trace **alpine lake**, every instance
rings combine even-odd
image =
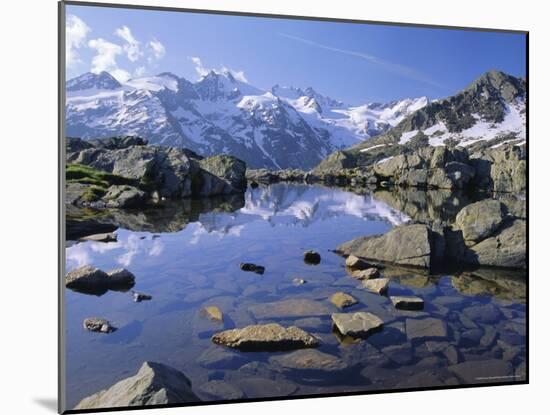
[[[308,395],[526,381],[526,271],[480,269],[448,275],[430,275],[420,270],[385,268],[380,273],[390,279],[387,295],[378,295],[363,288],[361,282],[349,275],[343,257],[332,252],[338,245],[354,238],[383,233],[410,220],[452,220],[461,207],[473,201],[471,195],[440,191],[363,191],[361,195],[344,189],[314,185],[280,183],[248,189],[244,195],[204,200],[188,200],[142,211],[102,211],[102,218],[118,225],[116,242],[66,242],[66,271],[86,264],[105,270],[124,267],[137,276],[133,290],[153,296],[149,301],[135,302],[131,290],[84,293],[65,289],[67,405],[72,408],[82,399],[136,373],[144,361],[160,362],[183,372],[191,380],[194,392],[204,401]],[[211,336],[224,330],[262,323],[278,323],[285,327],[296,325],[319,339],[318,351],[332,357],[328,362],[313,358],[307,369],[281,358],[294,352],[243,352],[212,343]],[[363,339],[343,338],[332,325],[331,313],[367,311],[383,320],[384,328]],[[415,295],[424,299],[424,309],[417,311],[396,310],[388,296]],[[82,321],[90,316],[108,319],[117,330],[107,335],[83,330]],[[342,310],[331,303],[330,297],[339,291],[351,295],[359,302]],[[209,319],[203,308],[216,305],[223,314],[223,322]],[[243,261],[265,266],[263,275],[239,269]],[[316,265],[304,263],[304,251],[319,251],[322,260]],[[90,211],[77,209],[69,214],[76,219],[90,216]]]

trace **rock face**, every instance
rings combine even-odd
[[[270,351],[285,350],[315,347],[318,345],[318,340],[306,332],[294,326],[286,328],[276,323],[271,324],[257,325],[253,325],[240,329],[234,329],[215,334],[211,339],[214,343],[245,351]]]
[[[107,146],[100,140],[92,140],[85,143],[78,139],[68,139],[67,150],[67,160],[71,169],[68,169],[67,203],[103,208],[127,208],[141,205],[153,197],[179,199],[194,196],[211,196],[241,193],[246,190],[245,163],[237,158],[227,155],[218,155],[204,159],[189,150],[178,148],[145,145],[144,141],[140,139],[120,138],[114,137]],[[111,182],[105,181],[103,175],[100,182],[90,180],[99,176],[94,172],[102,172],[110,175]],[[91,176],[83,176],[81,171],[70,166],[84,166],[89,169]]]
[[[121,407],[172,404],[178,404],[201,401],[193,392],[189,379],[181,372],[163,364],[151,362],[144,362],[137,374],[131,377],[124,379],[107,389],[83,399],[74,409],[79,410]]]
[[[498,192],[508,192],[512,193],[525,192],[527,187],[527,175],[526,146],[503,145],[496,148],[489,149],[485,149],[475,152],[471,157],[471,163],[475,170],[475,177],[474,181],[478,183],[478,187],[489,189]]]
[[[352,296],[342,292],[337,292],[331,296],[330,300],[336,307],[341,308],[345,308],[353,305],[358,303],[358,301]]]
[[[366,312],[357,312],[355,313],[338,313],[332,314],[332,321],[340,333],[345,336],[358,337],[365,337],[377,330],[383,328],[383,321],[373,314]]]
[[[336,251],[344,255],[353,255],[367,259],[393,263],[401,265],[425,268],[430,268],[432,251],[431,247],[430,230],[426,225],[420,224],[398,226],[392,229],[384,235],[358,238],[340,245]]]

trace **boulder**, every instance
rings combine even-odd
[[[387,278],[376,278],[378,279],[367,280],[363,280],[362,282],[362,286],[368,290],[377,294],[378,294],[382,295],[386,293],[389,285],[389,279]]]
[[[103,271],[88,265],[74,269],[66,274],[65,281],[66,287],[78,289],[79,288],[92,288],[104,285],[108,285],[109,280],[109,276]]]
[[[107,272],[108,280],[108,285],[112,287],[119,286],[133,286],[135,283],[135,276],[129,271],[123,268],[115,269]]]
[[[352,296],[342,292],[337,292],[331,296],[330,300],[332,304],[339,308],[345,308],[353,305],[358,303],[358,301],[353,297]]]
[[[333,323],[341,334],[345,336],[358,337],[365,337],[373,332],[382,328],[383,326],[383,321],[378,317],[373,314],[366,312],[357,312],[355,313],[336,313],[331,316]]]
[[[526,257],[527,253],[526,244],[527,240],[526,233],[526,221],[522,219],[516,219],[506,223],[501,226],[496,234],[470,247],[466,252],[464,256],[463,261],[468,264],[475,265],[512,268],[521,269],[525,269],[527,265]]]
[[[145,192],[133,186],[127,185],[111,185],[105,194],[101,199],[108,208],[130,208],[142,205],[147,199]]]
[[[390,300],[397,309],[410,310],[422,310],[424,307],[424,302],[422,298],[414,296],[390,296]]]
[[[174,404],[181,404],[200,401],[198,397],[193,393],[189,379],[181,372],[163,364],[151,362],[144,362],[136,375],[122,380],[109,388],[83,399],[80,403],[75,406],[74,410],[99,409],[135,406]]]
[[[385,234],[376,236],[358,238],[340,245],[337,249],[337,252],[344,255],[353,255],[371,260],[386,262],[407,266],[426,268],[430,268],[432,259],[431,256],[432,251],[431,246],[431,232],[428,226],[423,224],[408,224],[395,227]]]
[[[229,155],[223,154],[205,158],[199,161],[199,165],[203,170],[208,172],[224,182],[228,187],[221,192],[224,194],[242,191],[246,190],[246,186],[247,184],[245,175],[246,171],[246,164],[241,160]]]
[[[203,397],[203,395],[210,400],[238,400],[246,398],[246,394],[237,386],[226,381],[220,380],[212,380],[200,386],[198,390]]]
[[[265,267],[251,263],[240,263],[240,269],[244,271],[250,272],[254,272],[258,274],[264,274],[265,270]]]
[[[372,267],[372,265],[365,261],[352,254],[347,257],[345,262],[346,266],[352,269],[364,270],[365,269]]]
[[[503,206],[498,200],[490,199],[485,200],[467,205],[459,211],[456,217],[456,226],[462,231],[462,235],[465,241],[478,242],[488,237],[493,234],[503,221]]]
[[[212,341],[217,344],[245,351],[268,351],[287,350],[314,347],[318,346],[318,340],[307,332],[294,326],[286,328],[276,323],[271,324],[253,325],[240,329],[233,329],[224,331],[216,334],[212,337]]]

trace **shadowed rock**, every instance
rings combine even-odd
[[[395,307],[395,308],[399,309],[408,310],[422,310],[424,307],[424,302],[422,298],[413,296],[391,296],[390,299]]]
[[[312,349],[294,351],[292,353],[271,357],[268,362],[281,372],[289,372],[300,373],[304,375],[329,375],[346,371],[350,368],[348,364],[335,356]]]
[[[315,251],[309,250],[304,253],[304,262],[305,262],[309,264],[316,265],[320,263],[321,261],[321,257],[319,253]]]
[[[389,279],[387,278],[376,278],[378,279],[367,280],[363,280],[362,282],[362,286],[368,290],[375,293],[382,295],[386,293],[389,285]]]
[[[88,318],[83,321],[83,327],[87,330],[95,332],[105,333],[106,334],[116,331],[117,329],[110,324],[110,322],[104,319],[96,318]]]
[[[151,362],[144,362],[137,374],[131,377],[124,379],[107,389],[85,398],[75,406],[74,410],[115,408],[116,407],[139,406],[171,404],[182,404],[201,400],[192,392],[190,380],[181,372],[163,364]]]

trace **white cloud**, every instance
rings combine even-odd
[[[124,82],[130,78],[130,73],[127,71],[118,67],[116,60],[118,55],[119,55],[123,52],[123,48],[116,44],[107,41],[101,38],[93,39],[88,42],[88,46],[96,51],[96,55],[92,59],[92,65],[91,72],[98,74],[103,71],[107,71],[119,81]]]
[[[205,67],[199,57],[190,57],[190,59],[193,63],[195,67],[195,70],[200,77],[206,76],[210,72],[212,71],[219,74],[230,73],[236,80],[247,83],[249,82],[245,76],[244,71],[239,71],[231,69],[225,66],[223,66],[219,69]]]
[[[134,72],[134,77],[139,77],[143,76],[146,72],[146,68],[143,66],[139,66],[141,67],[136,68]]]
[[[66,22],[66,63],[67,67],[71,67],[81,62],[77,50],[79,48],[85,44],[85,40],[88,34],[92,30],[81,19],[74,15],[68,15]]]
[[[149,61],[152,61],[152,58],[158,60],[162,59],[165,55],[166,54],[166,50],[163,44],[159,41],[155,39],[153,40],[148,42],[148,45],[153,55],[149,59]]]
[[[115,35],[123,39],[125,43],[123,48],[127,55],[128,59],[132,62],[137,61],[142,55],[140,48],[140,43],[132,34],[130,29],[126,26],[123,26],[115,31]]]

